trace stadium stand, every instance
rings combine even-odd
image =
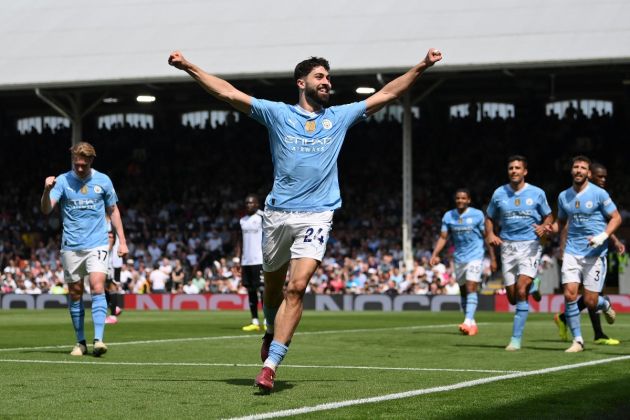
[[[414,119],[414,133],[423,133],[414,138],[414,233],[415,270],[408,272],[401,270],[401,194],[400,190],[401,124],[393,118],[359,124],[350,131],[339,161],[343,207],[337,214],[326,257],[310,288],[310,293],[444,293],[452,271],[450,258],[444,267],[429,268],[428,259],[437,235],[442,212],[451,207],[453,189],[466,184],[473,192],[473,205],[484,208],[494,188],[505,181],[504,157],[516,152],[530,156],[529,181],[544,188],[551,202],[568,183],[568,164],[572,155],[583,152],[609,167],[610,193],[628,220],[630,176],[624,169],[626,160],[621,150],[628,123],[623,118],[595,113],[588,117],[578,109],[559,118],[555,113],[538,119],[509,117],[455,117],[438,121],[421,118]],[[170,292],[183,294],[199,270],[204,280],[196,285],[200,293],[244,293],[232,262],[243,198],[251,191],[264,197],[270,188],[271,164],[264,130],[246,117],[202,129],[185,126],[152,129],[120,124],[86,133],[99,152],[95,167],[106,168],[117,186],[130,249],[120,290],[126,293],[150,293],[149,274],[154,267],[171,269],[180,263],[184,277],[166,284]],[[60,293],[63,288],[58,257],[60,230],[58,213],[43,218],[37,208],[44,176],[69,170],[67,150],[69,131],[66,127],[44,127],[41,133],[35,130],[21,134],[14,130],[3,137],[3,154],[15,164],[0,166],[0,237],[0,264],[2,271],[2,293]],[[553,257],[557,244],[548,242],[544,253]],[[621,237],[627,240],[627,231],[621,231]]]

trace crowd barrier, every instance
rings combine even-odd
[[[460,310],[460,297],[449,295],[428,296],[424,295],[400,295],[396,296],[382,295],[309,295],[305,296],[304,306],[305,310],[330,311],[427,311],[435,312]],[[205,311],[234,310],[249,310],[247,295],[227,294],[172,295],[168,294],[141,294],[139,295],[124,295],[122,301],[125,310],[148,311],[190,310]],[[40,295],[6,294],[0,296],[0,310],[18,309],[41,310],[51,308],[67,308],[67,295]],[[513,312],[515,307],[510,305],[505,295],[480,295],[478,311]],[[564,307],[564,297],[560,295],[544,295],[539,303],[530,299],[530,312],[551,313],[562,311]],[[630,295],[608,295],[616,311],[620,313],[630,313]],[[91,307],[91,297],[85,294],[86,307]]]

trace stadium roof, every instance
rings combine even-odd
[[[426,1],[339,0],[332,3],[244,0],[21,0],[0,2],[0,90],[15,90],[39,87],[69,87],[191,81],[186,75],[171,68],[166,63],[169,51],[177,49],[208,71],[232,79],[287,77],[296,62],[311,55],[324,56],[331,61],[335,74],[366,74],[399,72],[416,63],[430,47],[438,47],[444,52],[445,60],[435,71],[468,70],[579,65],[630,64],[630,3],[626,0],[461,0]]]

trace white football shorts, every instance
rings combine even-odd
[[[64,271],[64,281],[67,283],[74,283],[83,280],[84,277],[93,272],[108,273],[109,251],[108,246],[104,246],[88,250],[80,251],[75,251],[61,250],[61,260]]]
[[[458,284],[463,285],[467,281],[481,282],[482,266],[482,260],[474,260],[469,262],[463,263],[455,263],[455,273]]]
[[[519,275],[524,275],[534,279],[538,273],[538,267],[542,252],[542,248],[538,240],[532,240],[530,241],[503,241],[501,248],[501,253],[502,271],[504,278],[504,286],[510,286],[515,284]]]
[[[573,283],[578,283],[582,282],[584,289],[594,292],[600,293],[604,287],[607,269],[607,261],[606,256],[577,256],[564,253],[561,271],[562,275],[562,284]]]
[[[267,272],[274,272],[291,259],[300,258],[311,258],[321,262],[324,256],[330,231],[332,227],[333,211],[315,212],[294,212],[271,210],[265,209],[263,217],[263,270]]]

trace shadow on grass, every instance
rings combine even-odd
[[[500,403],[495,406],[471,409],[465,414],[455,414],[448,417],[452,419],[476,419],[485,418],[513,420],[518,418],[529,419],[595,419],[599,420],[614,419],[629,419],[630,403],[628,399],[628,388],[630,384],[630,375],[620,379],[602,382],[598,381],[577,389],[573,387],[569,390],[553,392],[552,388],[543,393],[533,393],[532,398],[502,405]],[[587,375],[576,379],[588,380],[588,372],[583,372]],[[559,382],[557,387],[563,387],[563,383]]]
[[[37,350],[39,349],[29,350],[25,350],[17,351],[21,354],[65,354],[69,355],[72,350],[72,346],[68,346],[68,348],[66,349],[45,349]],[[92,354],[87,353],[90,355]]]

